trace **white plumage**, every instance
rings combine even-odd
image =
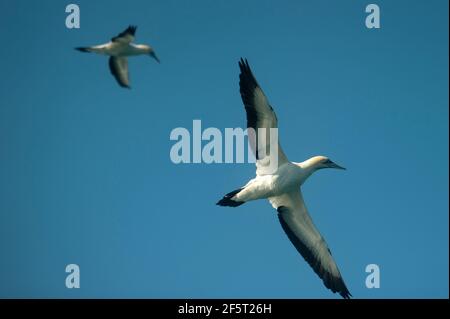
[[[267,199],[278,212],[278,217],[283,229],[295,247],[322,280],[325,286],[335,293],[339,293],[344,298],[350,298],[351,294],[347,288],[337,266],[325,241],[315,226],[306,208],[300,188],[310,175],[319,169],[326,168],[344,169],[324,156],[315,156],[301,163],[289,162],[278,142],[278,166],[274,171],[268,169],[270,161],[270,137],[265,139],[266,143],[259,143],[259,134],[264,133],[269,137],[271,128],[278,128],[278,121],[275,113],[257,82],[246,60],[239,61],[240,71],[240,91],[247,115],[247,128],[256,133],[255,140],[251,145],[257,160],[256,177],[250,181],[244,186],[224,196],[217,204],[221,206],[237,207],[249,201],[260,199]]]

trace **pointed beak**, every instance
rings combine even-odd
[[[330,163],[328,167],[331,168],[339,169],[344,170],[345,170],[347,169],[343,167],[333,162],[334,163]]]
[[[160,60],[159,59],[153,51],[148,54],[153,58],[159,63],[160,63]]]

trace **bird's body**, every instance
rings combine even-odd
[[[256,142],[251,145],[257,160],[256,177],[240,188],[225,195],[216,205],[224,206],[237,207],[247,202],[260,199],[267,199],[277,211],[279,220],[283,229],[295,247],[322,280],[326,287],[346,298],[351,296],[344,282],[337,266],[325,241],[315,226],[306,208],[300,188],[307,179],[316,171],[323,168],[331,168],[344,169],[324,156],[316,156],[300,163],[290,162],[278,143],[277,166],[275,170],[268,170],[271,154],[263,150],[269,150],[274,146],[269,143],[258,143],[259,135],[264,133],[268,136],[272,132],[269,130],[278,128],[278,121],[275,113],[257,82],[247,62],[241,59],[240,64],[240,91],[247,115],[247,127],[256,132]],[[271,141],[267,136],[264,140]]]
[[[149,55],[155,59],[158,63],[160,62],[153,49],[153,48],[148,45],[142,44],[137,44],[133,43],[136,27],[131,26],[117,36],[112,38],[110,42],[107,43],[89,47],[80,47],[76,49],[82,52],[89,52],[103,55],[110,56],[109,63],[111,73],[114,75],[117,81],[120,86],[129,88],[128,63],[127,57],[142,55]]]
[[[136,56],[140,55],[149,54],[149,49],[147,46],[138,44],[131,43],[111,42],[113,41],[107,43],[95,46],[84,48],[82,50],[78,49],[78,50],[83,51],[106,55],[108,56],[123,57]]]
[[[290,162],[280,165],[276,173],[268,175],[261,175],[256,177],[248,182],[239,193],[235,195],[235,200],[238,201],[247,202],[252,200],[269,198],[280,195],[288,191],[298,189],[306,178],[306,172],[300,166]]]

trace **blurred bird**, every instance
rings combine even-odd
[[[107,43],[89,47],[79,47],[74,49],[83,52],[91,52],[110,56],[109,63],[110,71],[121,87],[130,88],[128,68],[128,56],[148,55],[155,59],[160,64],[160,60],[156,55],[152,47],[144,44],[133,44],[135,34],[137,27],[135,26],[129,26],[127,29],[111,39],[111,41]]]

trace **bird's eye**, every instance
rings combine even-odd
[[[328,159],[324,161],[324,164],[329,164],[334,163],[329,159]]]

